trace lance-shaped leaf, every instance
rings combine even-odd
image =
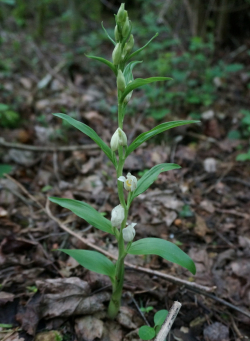
[[[136,197],[148,189],[150,186],[157,178],[160,173],[171,170],[181,168],[179,165],[175,164],[167,163],[163,163],[165,164],[160,164],[155,166],[145,173],[137,183],[137,187],[133,193],[132,191],[132,194],[130,202]]]
[[[106,35],[113,44],[116,45],[116,43],[111,37],[108,33],[103,24],[103,21],[101,24],[104,31]]]
[[[199,123],[200,121],[191,120],[187,120],[185,121],[175,121],[163,123],[159,125],[147,132],[141,134],[131,143],[127,149],[126,156],[126,157],[133,151],[143,143],[152,137],[158,134],[175,127],[193,123]]]
[[[172,80],[172,78],[168,77],[149,77],[151,78],[144,79],[138,78],[133,81],[127,85],[124,91],[123,92],[120,100],[123,101],[127,95],[129,93],[135,89],[140,87],[141,86],[151,83],[155,82],[160,81]]]
[[[97,273],[107,275],[112,278],[114,278],[115,272],[115,266],[107,257],[100,253],[95,251],[85,250],[79,250],[63,249],[59,249],[59,251],[61,251],[67,254],[73,258],[81,265],[87,269],[91,271],[93,271]]]
[[[88,204],[84,202],[71,199],[59,198],[53,197],[49,197],[50,201],[68,209],[81,218],[85,220],[91,225],[105,232],[112,234],[114,234],[110,221]]]
[[[123,74],[125,78],[126,84],[130,83],[129,82],[134,80],[132,72],[135,65],[139,63],[142,63],[142,61],[134,61],[127,64],[127,65],[124,70],[123,73]]]
[[[196,273],[195,265],[192,259],[176,245],[168,241],[158,238],[144,238],[132,243],[132,244],[127,253],[135,255],[145,255],[152,254],[160,256],[165,259],[169,261],[177,264],[189,270],[192,274]]]
[[[113,63],[109,61],[104,58],[100,57],[87,55],[85,53],[85,56],[91,59],[97,60],[107,65],[115,74],[116,76],[117,74],[117,70],[114,64]]]
[[[113,157],[112,151],[108,146],[97,134],[94,130],[87,125],[74,119],[68,115],[60,113],[55,113],[57,114],[53,114],[53,115],[61,118],[66,121],[73,126],[91,138],[103,151],[112,162],[116,167],[116,161]]]
[[[158,33],[156,33],[155,36],[154,36],[142,47],[136,51],[131,54],[127,59],[128,60],[130,59],[139,53],[149,45],[152,40],[158,36]]]

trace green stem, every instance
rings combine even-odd
[[[128,214],[128,208],[124,197],[123,186],[123,182],[117,180],[118,194],[120,203],[124,209],[125,216],[123,221],[121,225],[120,233],[118,239],[118,248],[119,252],[118,259],[116,263],[116,267],[114,280],[112,282],[112,294],[108,309],[108,318],[114,319],[117,315],[119,311],[121,300],[124,278],[124,260],[127,253],[126,252],[123,237],[122,230],[126,225]],[[124,151],[121,145],[118,149],[119,160],[117,168],[117,178],[123,175],[123,168],[125,161]],[[124,109],[121,101],[120,100],[121,95],[121,91],[118,90],[118,125],[120,129],[123,129],[123,125]]]

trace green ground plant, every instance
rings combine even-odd
[[[142,340],[150,340],[154,338],[158,333],[167,317],[168,313],[168,311],[166,310],[160,310],[154,314],[154,327],[147,326],[147,325],[140,327],[139,331],[139,335]]]
[[[128,221],[130,206],[137,196],[146,191],[157,178],[160,173],[180,168],[177,164],[167,163],[157,165],[149,170],[137,181],[136,177],[130,173],[123,175],[123,168],[127,157],[144,142],[156,135],[175,127],[197,122],[199,121],[175,121],[162,123],[152,129],[137,136],[131,144],[127,145],[127,137],[123,129],[123,125],[127,106],[134,90],[144,85],[160,81],[169,81],[170,77],[133,78],[133,70],[135,66],[140,65],[141,61],[132,60],[147,47],[149,43],[133,52],[134,40],[132,33],[132,25],[123,3],[115,17],[116,24],[113,38],[103,29],[114,46],[112,57],[112,62],[101,57],[91,56],[87,57],[105,64],[110,68],[116,77],[117,89],[118,127],[111,138],[110,147],[100,138],[94,130],[87,125],[76,120],[68,115],[60,113],[54,115],[61,118],[91,138],[102,150],[115,168],[117,176],[117,188],[119,203],[112,211],[110,220],[106,218],[87,203],[80,201],[69,199],[50,197],[52,202],[70,210],[94,227],[112,235],[117,240],[119,253],[117,261],[114,263],[104,255],[95,251],[66,249],[60,250],[73,258],[84,267],[92,271],[109,276],[112,284],[112,294],[108,309],[108,317],[114,320],[120,308],[124,277],[124,262],[127,254],[138,255],[158,255],[169,261],[180,265],[195,274],[195,265],[191,258],[172,242],[158,238],[145,238],[133,241],[136,234],[136,223]]]
[[[243,116],[241,122],[241,132],[237,131],[233,131],[238,134],[238,138],[242,138],[241,137],[249,140],[249,144],[250,142],[250,111],[248,110],[242,109],[241,112]],[[236,160],[239,161],[249,161],[250,159],[250,147],[249,149],[246,153],[242,153],[237,156]]]
[[[20,115],[16,112],[8,105],[1,103],[0,104],[0,126],[6,128],[13,128],[17,127],[20,121]]]

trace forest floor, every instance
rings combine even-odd
[[[108,145],[117,123],[109,109],[116,105],[116,90],[114,78],[104,66],[97,63],[93,69],[86,57],[67,62],[67,47],[54,41],[52,31],[50,43],[38,45],[19,33],[18,40],[20,45],[16,58],[10,59],[8,47],[14,50],[16,37],[6,34],[2,52],[6,50],[5,69],[0,72],[1,82],[0,102],[13,108],[21,114],[22,121],[14,128],[1,128],[0,153],[1,163],[13,166],[11,172],[0,180],[0,276],[1,280],[0,303],[0,340],[112,340],[139,340],[137,329],[145,323],[144,318],[153,326],[153,314],[160,309],[169,309],[176,299],[183,304],[168,340],[195,341],[250,340],[250,195],[249,162],[236,162],[240,146],[247,147],[246,140],[227,138],[228,131],[240,124],[241,100],[245,106],[250,104],[250,99],[236,93],[228,87],[220,93],[217,102],[206,110],[200,107],[201,123],[174,129],[168,134],[164,133],[156,140],[146,143],[130,155],[125,165],[125,171],[139,177],[148,169],[159,163],[172,162],[179,164],[181,169],[160,174],[153,186],[135,200],[128,219],[136,223],[136,237],[158,237],[174,242],[193,259],[198,270],[195,276],[180,267],[155,256],[129,256],[127,262],[139,266],[140,270],[127,266],[121,311],[115,321],[106,319],[106,310],[111,291],[109,279],[86,270],[73,259],[55,250],[63,248],[91,249],[97,246],[114,256],[118,253],[114,237],[94,228],[67,210],[48,202],[47,197],[52,196],[82,200],[90,204],[109,219],[111,211],[118,203],[115,172],[105,156],[87,136],[65,124],[51,113],[65,112],[89,125]],[[130,142],[139,134],[162,122],[188,118],[181,113],[169,114],[161,122],[144,115],[142,106],[135,115],[126,116],[124,128]],[[242,71],[234,75],[236,84],[245,82]],[[133,94],[139,98],[143,96],[142,90]],[[65,232],[68,227],[75,235]],[[145,308],[143,314],[139,308]]]

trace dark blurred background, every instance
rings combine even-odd
[[[126,4],[133,27],[136,48],[144,45],[156,32],[160,33],[138,57],[145,62],[135,68],[135,77],[162,76],[171,76],[173,81],[146,86],[140,91],[136,91],[128,107],[128,114],[132,116],[140,112],[157,123],[173,118],[202,118],[202,113],[210,110],[223,113],[220,119],[225,120],[219,133],[214,133],[215,137],[219,136],[238,138],[249,136],[250,118],[249,104],[250,80],[249,60],[250,56],[250,0],[127,0]],[[0,23],[1,27],[0,42],[0,75],[1,79],[0,110],[0,124],[2,128],[13,128],[22,127],[32,131],[35,125],[44,126],[55,122],[50,113],[60,111],[77,118],[83,118],[82,110],[96,110],[105,117],[112,117],[115,123],[116,113],[115,80],[106,66],[86,58],[85,54],[98,55],[110,59],[113,47],[100,25],[102,21],[109,34],[113,37],[114,15],[122,2],[114,0],[0,0]],[[64,132],[60,133],[60,127],[49,139],[66,139]]]

